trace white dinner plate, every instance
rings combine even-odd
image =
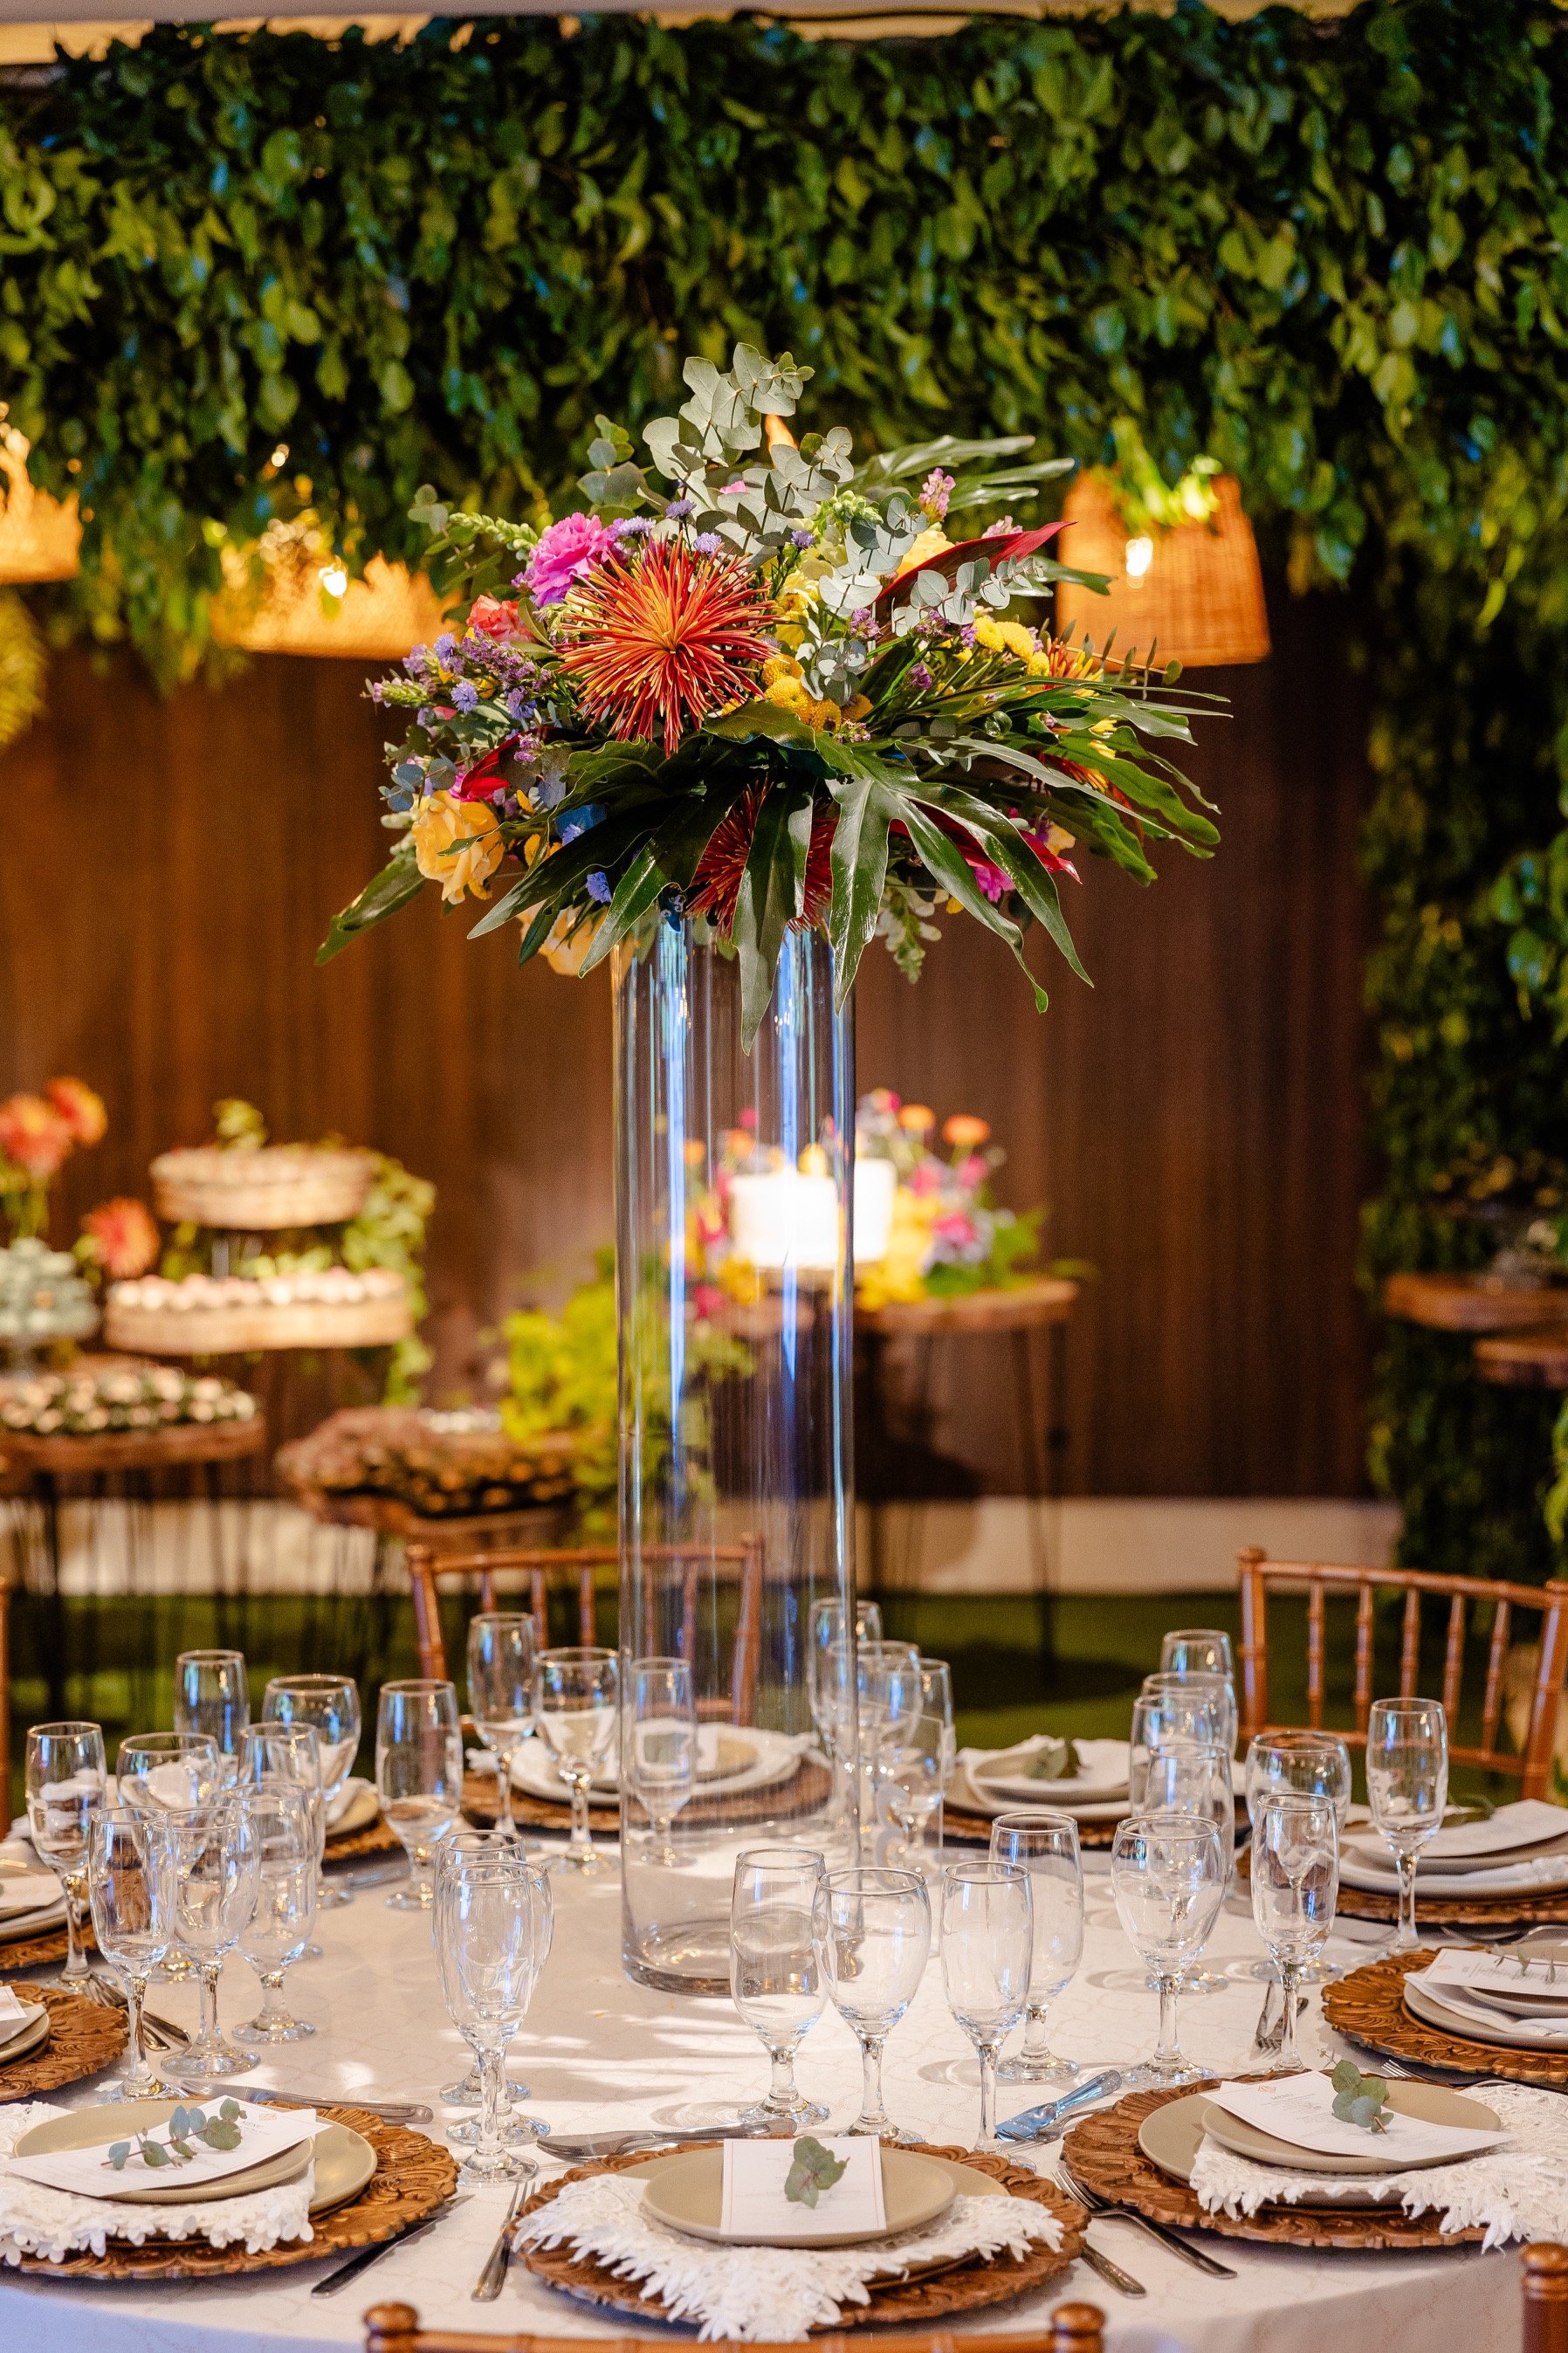
[[[1400,2162],[1380,2153],[1377,2135],[1368,2132],[1365,2153],[1329,2153],[1309,2149],[1245,2121],[1212,2101],[1205,2108],[1202,2119],[1206,2135],[1226,2148],[1252,2161],[1330,2178],[1377,2178],[1467,2160],[1473,2152]],[[1455,2126],[1477,2133],[1500,2131],[1502,2120],[1486,2104],[1440,2086],[1396,2080],[1387,2083],[1388,2108],[1424,2123]]]
[[[728,2243],[819,2249],[841,2245],[860,2245],[931,2225],[960,2194],[975,2194],[978,2179],[995,2188],[975,2170],[900,2147],[881,2148],[885,2226],[881,2232],[857,2231],[825,2234],[818,2231],[780,2233],[763,2238],[726,2233],[722,2228],[723,2149],[718,2147],[686,2151],[636,2169],[644,2181],[644,2204],[658,2220],[686,2235]]]
[[[797,1771],[810,1741],[763,1729],[720,1725],[699,1727],[699,1777],[695,1794],[698,1800],[768,1788],[786,1780]],[[542,1739],[526,1740],[512,1761],[512,1786],[531,1796],[567,1807],[571,1797]],[[591,1786],[601,1800],[615,1800],[619,1789],[618,1774],[612,1764]]]
[[[25,1915],[16,1915],[0,1923],[0,1947],[23,1941],[66,1925],[66,1909],[63,1894],[56,1903]]]
[[[1509,2019],[1463,2003],[1457,1993],[1446,1996],[1426,1987],[1420,1972],[1407,1974],[1404,1985],[1404,2004],[1420,2021],[1470,2040],[1521,2050],[1535,2049],[1560,2054],[1568,2053],[1568,2030],[1560,2025],[1551,2031],[1540,2022]]]
[[[1439,1873],[1420,1862],[1416,1875],[1417,1899],[1432,1902],[1445,1896],[1459,1902],[1488,1895],[1550,1894],[1568,1889],[1568,1854],[1567,1851],[1488,1870],[1470,1870],[1460,1873]],[[1342,1884],[1374,1893],[1398,1894],[1398,1877],[1390,1857],[1385,1868],[1364,1863],[1347,1849],[1342,1855],[1340,1875]]]
[[[46,2007],[39,2005],[37,2009],[28,2010],[24,2020],[8,2031],[7,2039],[0,2042],[0,2070],[37,2050],[47,2039],[49,2031],[49,2013]]]

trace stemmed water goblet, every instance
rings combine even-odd
[[[795,2051],[822,2013],[827,1996],[816,1904],[824,1878],[824,1858],[818,1850],[784,1846],[764,1846],[742,1851],[734,1864],[730,1918],[731,1991],[739,2015],[763,2042],[771,2061],[771,2084],[764,2098],[742,2114],[742,2124],[795,2129],[826,2120],[828,2110],[801,2094],[794,2077]]]
[[[480,1856],[455,1849],[440,1857],[434,1899],[434,1932],[439,1979],[448,2015],[477,2053],[483,2088],[477,2141],[462,2169],[467,2178],[480,2181],[528,2178],[536,2168],[535,2161],[509,2147],[502,2126],[507,2045],[522,2022],[551,1945],[552,1902],[548,1877],[519,1851]]]
[[[1279,1975],[1283,2000],[1282,2036],[1273,2067],[1282,2072],[1300,2067],[1296,2031],[1297,1994],[1305,1964],[1319,1952],[1331,1927],[1337,1897],[1340,1834],[1334,1807],[1330,1802],[1288,1794],[1267,1802],[1255,1823],[1250,1856],[1253,1919]]]
[[[1122,2074],[1125,2088],[1173,2084],[1195,2079],[1198,2071],[1190,2066],[1178,2048],[1177,1993],[1185,1971],[1202,1952],[1223,1902],[1226,1873],[1219,1832],[1212,1820],[1193,1813],[1133,1816],[1118,1825],[1111,1854],[1111,1890],[1124,1930],[1154,1977],[1161,2000],[1158,2046],[1149,2061]]]
[[[531,1731],[531,1694],[534,1662],[534,1627],[531,1615],[516,1611],[483,1611],[471,1618],[466,1642],[469,1711],[482,1744],[495,1754],[498,1782],[498,1825],[504,1832],[513,1830],[512,1763]]]
[[[1218,1744],[1177,1740],[1153,1752],[1148,1758],[1142,1810],[1147,1813],[1189,1813],[1212,1821],[1219,1836],[1224,1870],[1222,1895],[1228,1891],[1235,1870],[1235,1810],[1233,1760],[1229,1752]],[[1183,1973],[1183,1992],[1225,1990],[1231,1981],[1223,1972],[1210,1970],[1200,1963]]]
[[[161,1817],[171,1824],[193,1824],[204,1818],[224,1788],[224,1759],[212,1735],[167,1732],[136,1736],[119,1744],[116,1770],[119,1802],[132,1810]],[[173,1936],[159,1969],[165,1978],[181,1981],[192,1974],[195,1963],[177,1935]]]
[[[1368,1799],[1374,1826],[1393,1853],[1399,1876],[1399,1919],[1389,1950],[1415,1949],[1419,1943],[1415,1909],[1415,1876],[1420,1848],[1441,1830],[1447,1800],[1448,1748],[1445,1710],[1438,1701],[1415,1698],[1375,1702],[1369,1714],[1365,1765]]]
[[[202,1990],[201,2025],[197,2039],[169,2063],[178,2075],[216,2081],[255,2065],[255,2056],[223,2038],[218,2025],[218,1987],[224,1958],[237,1947],[257,1908],[259,1885],[259,1841],[247,1807],[247,1793],[237,1786],[203,1810],[169,1818],[167,1832],[172,1867],[171,1924],[181,1945],[200,1973]]]
[[[242,1737],[238,1773],[240,1785],[251,1789],[287,1788],[296,1792],[305,1806],[314,1841],[318,1890],[324,1863],[326,1814],[321,1736],[312,1721],[271,1719],[247,1727]],[[321,1958],[321,1947],[308,1942],[300,1957]]]
[[[1347,1743],[1336,1735],[1312,1730],[1287,1730],[1256,1736],[1249,1745],[1245,1764],[1245,1796],[1249,1819],[1256,1826],[1268,1805],[1291,1796],[1331,1806],[1342,1842],[1352,1794],[1352,1759]],[[1299,1973],[1302,1984],[1330,1982],[1341,1973],[1316,1952],[1301,1959]],[[1250,1964],[1247,1974],[1271,1981],[1276,1973],[1270,1961]]]
[[[1230,1635],[1222,1630],[1184,1628],[1167,1630],[1162,1639],[1161,1672],[1185,1677],[1195,1673],[1217,1675],[1234,1687],[1234,1655]]]
[[[159,1817],[106,1806],[91,1814],[87,1831],[87,1875],[94,1934],[100,1954],[126,1982],[130,2062],[119,2083],[104,2096],[123,2102],[158,2095],[163,2088],[150,2064],[145,2043],[143,2009],[149,1976],[166,1951],[170,1937],[171,1862],[167,1829]]]
[[[92,1820],[105,1806],[106,1763],[102,1731],[96,1723],[74,1720],[33,1726],[26,1735],[26,1792],[29,1834],[37,1853],[60,1882],[67,1922],[68,1954],[62,1976],[66,1981],[83,1980],[90,1974],[81,1942],[80,1922],[89,1894],[89,1831]]]
[[[1053,1809],[1028,1809],[1004,1814],[992,1822],[990,1857],[997,1864],[1023,1870],[1028,1874],[1032,1914],[1032,1954],[1022,2049],[997,2068],[999,2080],[1032,2084],[1071,2084],[1081,2072],[1076,2063],[1050,2051],[1047,2029],[1048,2010],[1075,1976],[1082,1956],[1085,1901],[1078,1823],[1071,1815]]]
[[[315,1828],[308,1796],[299,1787],[274,1780],[242,1791],[242,1801],[258,1855],[258,1887],[255,1905],[238,1940],[241,1956],[258,1975],[264,1997],[258,2015],[237,2031],[247,2039],[264,2045],[297,2041],[313,2034],[314,2025],[295,2019],[281,2000],[285,1970],[308,1951],[319,1883]]]
[[[926,1836],[931,1822],[940,1822],[942,1809],[956,1762],[952,1730],[940,1715],[924,1714],[900,1726],[885,1753],[887,1808],[901,1834],[892,1854],[897,1866],[920,1871],[927,1870]]]
[[[630,1665],[623,1768],[628,1788],[648,1816],[655,1842],[645,1861],[671,1868],[682,1860],[670,1837],[672,1820],[695,1793],[699,1736],[690,1662],[674,1657],[635,1659]]]
[[[532,1718],[571,1796],[571,1836],[565,1852],[551,1859],[550,1868],[594,1872],[609,1868],[608,1861],[592,1842],[588,1796],[595,1773],[601,1772],[612,1751],[617,1725],[618,1662],[616,1652],[601,1647],[575,1646],[542,1651],[536,1659],[531,1694]]]
[[[1033,1945],[1031,1874],[1021,1869],[986,1860],[951,1866],[944,1872],[941,1934],[942,1964],[949,2009],[977,2051],[981,2080],[981,2116],[976,2151],[1005,2154],[996,2132],[997,2062],[1002,2044],[1025,2014],[1029,1988]]]
[[[896,2126],[887,2114],[881,2081],[882,2054],[888,2035],[904,2015],[920,1985],[931,1948],[932,1923],[927,1883],[921,1873],[899,1869],[867,1868],[829,1873],[817,1897],[819,1933],[830,1999],[861,2046],[863,2084],[860,2112],[847,2131],[894,2142],[919,2137]]]
[[[388,1908],[428,1910],[432,1905],[431,1856],[437,1842],[457,1819],[461,1808],[464,1757],[456,1690],[451,1682],[405,1678],[383,1684],[379,1697],[375,1772],[382,1813],[409,1853],[411,1882],[387,1898]]]
[[[362,1715],[357,1684],[352,1677],[328,1673],[304,1673],[271,1679],[265,1689],[262,1712],[264,1725],[310,1725],[317,1735],[322,1801],[323,1862],[325,1837],[331,1825],[332,1809],[353,1772],[362,1736]],[[350,1892],[331,1885],[322,1871],[319,1875],[317,1909],[342,1908],[353,1901]]]
[[[250,1719],[247,1662],[243,1653],[230,1650],[215,1649],[189,1651],[176,1657],[174,1723],[178,1733],[210,1735],[219,1750],[224,1780],[232,1781],[236,1776],[241,1735]]]
[[[1129,1758],[1129,1799],[1133,1811],[1143,1810],[1144,1787],[1152,1755],[1179,1741],[1235,1751],[1235,1702],[1229,1687],[1214,1677],[1148,1677],[1135,1703],[1131,1714]]]

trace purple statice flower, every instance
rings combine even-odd
[[[520,687],[513,690],[505,696],[505,706],[510,716],[521,724],[525,723],[534,716],[537,706],[525,690]]]
[[[384,697],[385,689],[383,681],[377,680],[372,681],[369,689],[370,698],[374,704],[381,705]]]
[[[945,520],[952,493],[955,486],[955,478],[936,467],[928,475],[921,488],[919,503],[934,523]]]
[[[640,539],[652,533],[656,526],[648,518],[632,517],[615,521],[610,526],[611,534],[617,542],[626,539]]]
[[[457,651],[458,639],[449,632],[443,632],[436,640],[434,651],[438,660],[443,663],[450,662]]]
[[[796,527],[790,533],[791,543],[795,548],[803,550],[814,545],[815,533],[808,528]]]
[[[1019,529],[1012,515],[1007,514],[999,518],[987,526],[982,535],[984,540],[1012,535]]]
[[[976,633],[973,624],[963,624],[957,630],[958,642],[966,649],[973,649],[976,642]]]
[[[479,702],[479,690],[470,679],[458,679],[452,687],[452,701],[455,709],[461,712],[472,712]]]
[[[724,543],[718,533],[705,533],[697,535],[693,542],[694,551],[701,554],[711,556],[721,553]]]
[[[586,876],[586,889],[591,899],[601,904],[608,904],[613,895],[608,878],[603,871],[595,870]]]
[[[436,723],[437,716],[436,710],[430,706],[422,706],[417,713],[417,723],[422,729],[429,730]]]
[[[924,662],[919,662],[911,666],[907,674],[908,683],[917,691],[922,692],[931,689],[935,683],[933,674]]]
[[[669,502],[666,509],[667,519],[677,521],[687,520],[696,512],[696,502],[690,496],[684,495]]]

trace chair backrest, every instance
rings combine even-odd
[[[1538,1588],[1479,1577],[1391,1568],[1271,1560],[1257,1546],[1240,1552],[1240,1728],[1244,1738],[1278,1726],[1269,1716],[1267,1602],[1272,1593],[1306,1591],[1307,1600],[1309,1725],[1322,1729],[1325,1689],[1325,1609],[1330,1597],[1354,1595],[1355,1601],[1354,1728],[1342,1731],[1352,1744],[1363,1746],[1373,1693],[1374,1611],[1379,1592],[1403,1593],[1398,1694],[1408,1698],[1417,1693],[1423,1597],[1447,1599],[1446,1646],[1441,1696],[1451,1727],[1458,1718],[1468,1611],[1481,1604],[1492,1610],[1479,1745],[1450,1744],[1454,1760],[1519,1777],[1524,1798],[1542,1798],[1548,1792],[1558,1714],[1568,1664],[1568,1582],[1550,1581]],[[1539,1641],[1526,1736],[1519,1751],[1498,1746],[1503,1727],[1504,1669],[1516,1617],[1521,1610],[1540,1619]]]
[[[477,1577],[481,1609],[497,1608],[498,1577],[526,1575],[537,1642],[548,1643],[548,1595],[551,1583],[576,1580],[580,1642],[589,1646],[595,1641],[595,1571],[619,1563],[616,1550],[606,1548],[504,1548],[472,1554],[437,1554],[424,1546],[409,1545],[407,1555],[422,1675],[445,1680],[449,1673],[439,1613],[440,1586],[468,1583]],[[640,1555],[646,1576],[642,1650],[651,1654],[657,1647],[657,1598],[662,1583],[679,1584],[680,1614],[679,1654],[690,1660],[696,1657],[700,1596],[705,1574],[736,1584],[739,1596],[728,1699],[700,1704],[699,1713],[748,1725],[753,1719],[760,1667],[763,1596],[763,1555],[760,1538],[748,1537],[732,1546],[644,1546]]]
[[[10,1827],[9,1774],[10,1744],[10,1700],[11,1680],[9,1633],[10,1585],[4,1574],[0,1574],[0,1837],[5,1837]]]
[[[583,2353],[583,2337],[538,2336],[523,2333],[500,2335],[421,2328],[416,2309],[401,2303],[375,2306],[365,2314],[365,2353]],[[898,2336],[899,2353],[1103,2353],[1105,2316],[1099,2308],[1082,2303],[1057,2306],[1045,2325],[1009,2335],[958,2336],[943,2330]],[[668,2353],[670,2338],[630,2336],[601,2342],[601,2353]],[[817,2353],[859,2353],[860,2333],[816,2336],[811,2341]],[[763,2344],[752,2353],[798,2353],[798,2348]]]
[[[1568,2353],[1568,2246],[1544,2242],[1525,2246],[1521,2258],[1521,2284],[1523,2302],[1522,2353]]]

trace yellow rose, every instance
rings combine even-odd
[[[603,918],[586,922],[579,911],[568,910],[558,915],[541,951],[549,968],[562,976],[576,978],[596,938]],[[526,932],[535,911],[525,908],[519,920]]]
[[[488,896],[488,880],[501,860],[505,848],[492,808],[485,802],[463,802],[444,792],[421,801],[409,828],[420,873],[442,883],[443,900],[455,904],[468,892],[480,898]]]
[[[902,559],[894,576],[899,577],[948,550],[952,544],[940,525],[932,525],[918,536]]]

